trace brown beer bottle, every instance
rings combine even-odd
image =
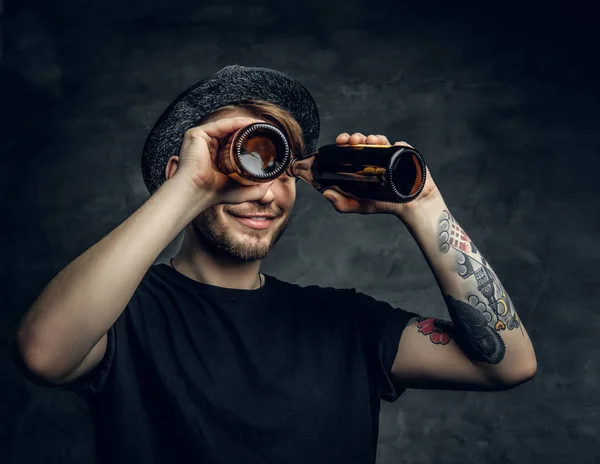
[[[270,181],[282,174],[289,165],[290,157],[290,148],[286,137],[283,132],[273,125],[265,123],[254,123],[240,129],[223,142],[219,149],[216,162],[219,171],[229,176],[238,182],[247,185]]]
[[[302,179],[321,192],[327,189],[332,189],[344,195],[352,198],[404,203],[415,199],[422,191],[426,178],[426,167],[423,157],[413,148],[401,146],[375,145],[345,145],[330,144],[321,147],[314,153],[301,158],[292,159],[286,171],[288,175]]]
[[[419,195],[424,186],[426,178],[426,167],[422,156],[413,148],[401,146],[377,145],[343,145],[331,144],[320,147],[316,152],[300,158],[291,159],[289,142],[283,132],[274,125],[266,123],[254,123],[240,129],[222,143],[217,158],[217,166],[220,171],[242,184],[249,185],[254,183],[271,181],[284,173],[302,179],[321,192],[330,188],[348,197],[402,203],[411,201]]]

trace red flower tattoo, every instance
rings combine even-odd
[[[451,335],[448,331],[451,327],[450,323],[433,318],[428,318],[421,321],[417,324],[418,330],[425,335],[430,335],[430,339],[433,343],[438,344],[446,345],[451,339]]]

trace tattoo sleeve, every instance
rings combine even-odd
[[[506,347],[499,333],[504,330],[513,330],[521,327],[521,323],[510,298],[493,270],[474,244],[448,211],[444,210],[437,223],[437,243],[439,251],[443,253],[451,253],[455,258],[455,272],[468,283],[464,301],[447,294],[443,296],[453,323],[431,318],[416,318],[418,330],[425,335],[429,335],[432,342],[438,344],[446,344],[453,338],[470,360],[492,364],[498,364],[504,359]],[[416,322],[412,319],[409,323]]]

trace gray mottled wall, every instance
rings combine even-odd
[[[92,429],[85,403],[70,393],[37,387],[21,377],[9,361],[6,342],[22,315],[49,280],[63,267],[114,228],[148,198],[139,169],[142,145],[149,129],[171,100],[194,81],[230,63],[273,67],[294,75],[312,91],[322,114],[321,143],[330,143],[339,132],[385,133],[391,139],[408,141],[424,154],[449,207],[501,276],[534,342],[540,367],[536,378],[519,389],[498,393],[408,391],[395,405],[383,403],[378,463],[600,463],[600,349],[598,172],[599,136],[597,55],[592,12],[549,6],[531,13],[521,8],[457,10],[399,6],[397,2],[298,2],[290,7],[281,2],[109,1],[5,2],[0,11],[0,124],[2,253],[0,348],[0,463],[87,463],[93,454]],[[419,250],[402,224],[392,218],[338,215],[318,193],[301,186],[293,223],[262,269],[296,283],[353,287],[423,315],[446,317],[439,290]],[[178,239],[159,257],[161,262],[178,250]]]

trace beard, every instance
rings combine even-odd
[[[210,251],[245,262],[255,261],[264,259],[277,243],[287,228],[291,214],[275,229],[256,230],[248,229],[242,233],[228,225],[222,215],[217,211],[217,207],[213,207],[204,211],[194,219],[190,226],[198,242]]]

